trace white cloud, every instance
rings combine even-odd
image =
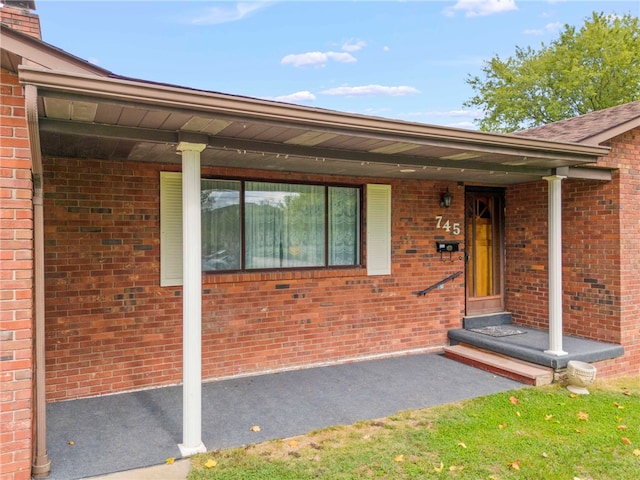
[[[478,127],[475,123],[471,122],[455,122],[453,123],[449,123],[445,125],[445,126],[453,128],[468,129],[473,129],[477,130]]]
[[[373,108],[368,108],[364,109],[364,113],[367,115],[374,116],[385,116],[390,117],[393,113],[393,112],[390,108],[386,107],[377,107]]]
[[[459,110],[443,111],[439,111],[429,112],[430,115],[437,116],[462,117],[471,118],[475,118],[482,115],[483,111],[479,109],[473,110]]]
[[[320,92],[321,93],[326,95],[343,96],[359,96],[374,95],[397,96],[403,96],[421,93],[418,89],[408,86],[398,86],[394,87],[390,86],[371,85],[353,87],[345,86],[328,89]]]
[[[543,35],[547,33],[556,33],[562,28],[562,24],[559,22],[555,22],[553,23],[549,23],[541,29],[527,29],[523,31],[524,34],[533,35]]]
[[[390,47],[386,46],[384,46],[383,49],[384,52],[386,52],[390,51]]]
[[[453,16],[458,11],[464,11],[466,17],[484,16],[496,14],[514,10],[518,10],[514,0],[458,0],[454,6],[446,8],[443,13],[448,16]]]
[[[349,53],[343,52],[326,52],[327,57],[333,60],[337,61],[341,63],[347,63],[356,62],[357,60],[356,58]]]
[[[322,52],[318,51],[299,54],[289,54],[282,58],[280,63],[284,65],[291,65],[295,67],[324,67],[331,60],[341,63],[350,63],[358,61],[350,52],[355,52],[360,50],[366,46],[365,42],[361,40],[348,40],[342,44],[341,48],[344,52],[333,52],[335,51]]]
[[[191,19],[191,24],[208,25],[219,24],[232,22],[240,20],[254,12],[266,7],[270,5],[270,2],[241,2],[235,3],[229,2],[224,3],[219,6],[209,8],[206,13],[198,17]]]
[[[295,67],[323,67],[331,60],[332,60],[342,63],[349,63],[358,61],[351,54],[343,52],[308,52],[301,54],[290,54],[283,57],[280,63],[284,65],[291,65]]]
[[[483,111],[478,109],[473,110],[460,110],[438,111],[434,111],[416,112],[404,114],[408,117],[436,117],[443,118],[441,117],[458,118],[467,118],[474,119],[483,115]]]
[[[353,52],[358,51],[365,47],[366,43],[361,40],[357,40],[359,41],[348,41],[343,44],[342,49],[343,51],[348,52]]]
[[[344,52],[333,52],[335,51],[322,52],[318,51],[299,54],[289,54],[282,58],[280,63],[284,65],[291,65],[295,67],[324,67],[331,60],[341,63],[350,63],[358,61],[350,52],[355,52],[360,50],[366,46],[365,42],[361,40],[349,40],[342,44],[341,48]]]
[[[404,113],[398,116],[408,121],[437,125],[441,125],[456,128],[473,129],[477,129],[477,125],[473,121],[482,117],[484,113],[481,109],[471,110],[456,109],[447,111],[425,111]]]
[[[280,96],[274,98],[274,100],[283,102],[296,103],[301,103],[313,101],[316,99],[316,96],[312,93],[308,91],[300,91],[288,95]]]

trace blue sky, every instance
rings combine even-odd
[[[538,48],[556,38],[565,23],[580,27],[593,11],[640,16],[640,1],[508,0],[408,1],[267,1],[253,2],[219,1],[75,1],[35,0],[45,41],[120,75],[237,95],[276,100],[322,108],[453,127],[474,128],[473,120],[480,114],[462,106],[474,93],[465,81],[469,75],[480,75],[482,63],[497,54],[504,58],[514,54],[516,46]]]

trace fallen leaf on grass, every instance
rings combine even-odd
[[[255,426],[251,426],[249,430],[253,432],[259,432],[261,431],[261,427],[257,425],[253,425]]]
[[[546,415],[545,418],[546,421],[548,421],[552,419],[553,417],[553,415]]]
[[[205,467],[210,469],[213,468],[217,466],[217,461],[213,460],[214,459],[209,459],[204,465]]]
[[[519,399],[517,397],[513,396],[512,395],[509,399],[510,402],[515,405],[519,404]]]
[[[578,394],[572,393],[568,396],[570,396],[570,398],[578,398],[579,396]]]
[[[294,448],[298,446],[299,442],[296,440],[292,440],[288,442],[288,446],[292,448]]]
[[[515,413],[517,417],[520,417],[521,415],[519,411],[516,411]]]
[[[546,452],[542,452],[542,457],[544,458],[548,458],[548,454]]]
[[[463,442],[458,442],[458,444],[457,445],[465,449],[467,448],[466,444]]]
[[[404,455],[400,454],[401,455],[397,455],[394,459],[395,462],[399,463],[404,462]]]
[[[623,444],[627,445],[631,445],[631,443],[632,443],[630,439],[626,437],[623,437],[621,440]]]
[[[453,472],[456,471],[460,471],[464,469],[464,466],[460,465],[453,465],[449,467],[449,471]]]
[[[442,473],[444,468],[444,465],[441,461],[439,466],[434,466],[434,471],[438,473]]]
[[[588,421],[590,415],[584,412],[579,412],[577,415],[578,420],[584,421]]]
[[[628,428],[627,425],[618,425],[617,429],[620,430],[626,430]]]
[[[634,449],[633,452],[634,455],[636,456],[640,456],[640,449]]]
[[[504,423],[499,425],[498,426],[499,429],[503,429],[507,427],[507,425],[508,424]]]
[[[515,461],[508,464],[509,467],[515,470],[520,470],[520,461]]]
[[[166,465],[167,464],[170,465],[175,463],[175,457],[170,457],[165,460]]]
[[[616,402],[615,403],[614,401],[613,406],[619,409],[623,409],[625,408],[624,405],[622,405]]]
[[[585,431],[584,429],[575,429],[576,433],[582,434],[586,432]]]

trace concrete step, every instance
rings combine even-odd
[[[446,357],[456,360],[483,370],[498,374],[525,384],[537,386],[551,384],[553,381],[553,369],[544,367],[483,350],[463,344],[459,344],[443,348]]]

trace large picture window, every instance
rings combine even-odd
[[[361,197],[366,197],[366,275],[389,275],[391,271],[391,185],[367,184],[365,194],[361,187],[277,182],[266,182],[203,178],[201,184],[202,271],[254,271],[261,269],[317,268],[362,265],[361,246],[364,241],[361,231]],[[160,285],[165,286],[183,285],[183,225],[182,176],[180,172],[160,172]]]
[[[360,188],[353,187],[212,179],[203,179],[201,193],[203,271],[273,269],[356,265],[360,263]]]

